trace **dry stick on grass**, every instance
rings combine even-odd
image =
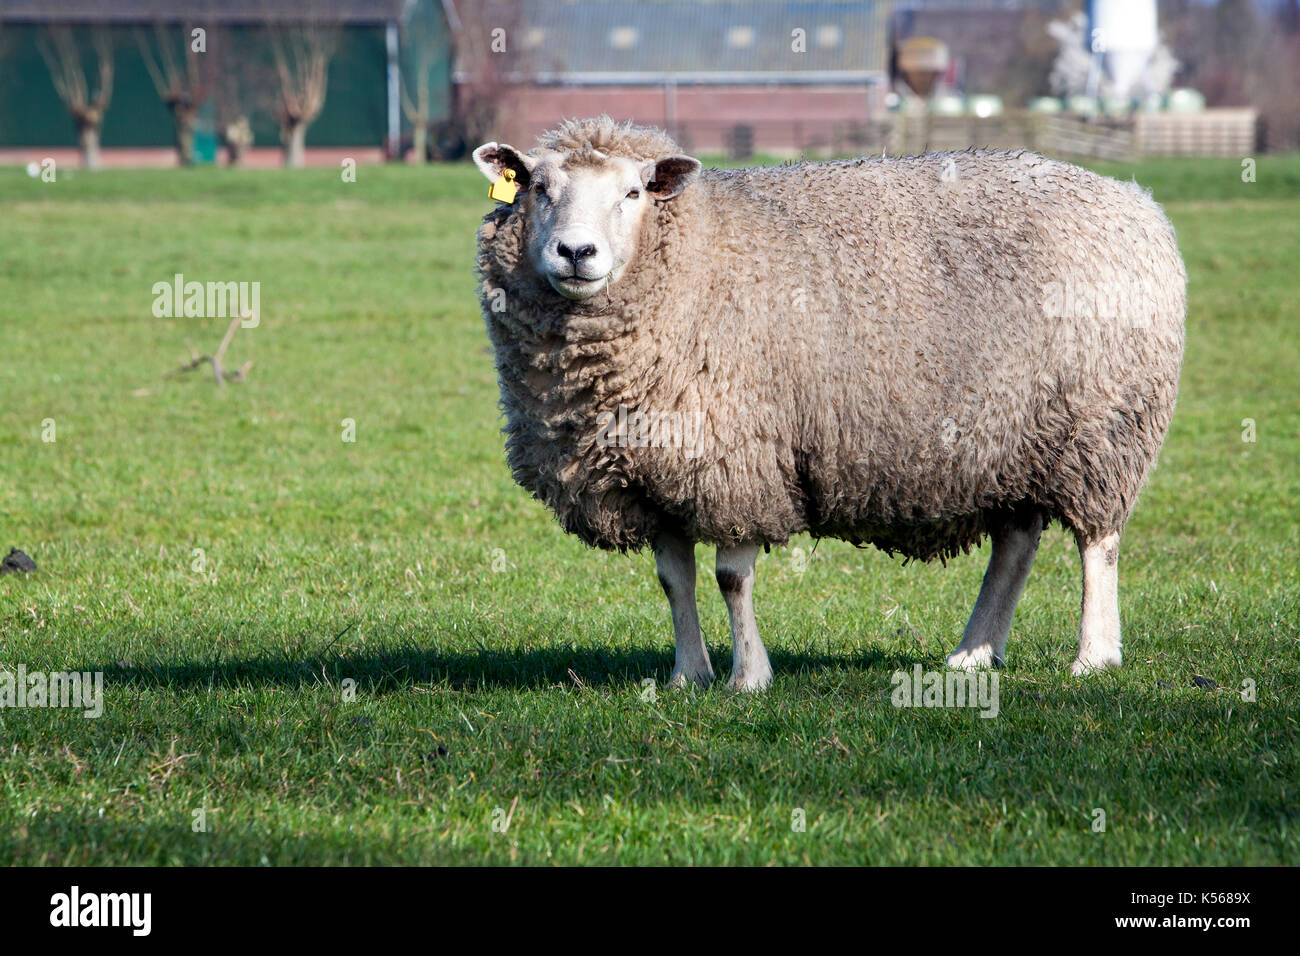
[[[232,319],[218,348],[214,355],[201,355],[191,346],[192,360],[169,373],[165,377],[194,370],[205,362],[211,363],[216,381],[219,386],[224,386],[227,379],[242,383],[246,381],[247,373],[254,363],[250,360],[231,372],[223,367],[223,358],[236,330],[243,321],[253,318],[251,313],[245,313]]]

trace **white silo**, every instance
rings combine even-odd
[[[1088,33],[1086,39],[1095,55],[1099,56],[1110,83],[1110,92],[1114,97],[1127,98],[1132,96],[1159,43],[1156,0],[1088,0]]]

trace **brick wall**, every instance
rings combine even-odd
[[[673,129],[686,149],[706,153],[723,153],[731,147],[736,125],[750,128],[754,150],[782,155],[804,151],[851,152],[863,125],[883,118],[878,89],[864,84],[827,86],[785,85],[719,86],[678,86],[670,90],[644,86],[524,86],[508,98],[508,113],[501,122],[501,139],[521,146],[532,143],[538,134],[554,126],[562,118],[583,117],[606,113],[617,119]]]

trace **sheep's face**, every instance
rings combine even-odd
[[[680,194],[697,176],[701,163],[685,155],[646,161],[606,156],[592,149],[580,155],[555,152],[527,156],[504,144],[488,143],[474,151],[474,159],[487,178],[494,182],[511,169],[519,191],[513,203],[524,212],[528,238],[528,262],[560,294],[571,299],[586,299],[603,291],[610,284],[618,281],[635,259],[643,222],[654,202],[667,201]]]

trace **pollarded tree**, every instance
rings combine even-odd
[[[450,55],[448,36],[452,22],[460,23],[450,3],[439,9],[438,0],[409,0],[402,19],[402,111],[411,126],[412,149],[419,164],[429,158],[429,133],[433,118],[435,91],[441,78],[434,78],[434,66]]]
[[[258,34],[229,27],[213,29],[209,35],[209,55],[215,64],[212,97],[218,139],[226,151],[229,166],[241,166],[246,152],[253,144],[254,138],[252,122],[254,114],[276,113],[279,99],[276,93],[277,79],[273,68],[267,60],[257,54],[255,47]]]
[[[401,25],[403,59],[401,77],[401,106],[406,119],[412,124],[413,147],[416,162],[426,162],[428,138],[432,107],[432,93],[431,70],[441,54],[439,42],[444,33],[443,21],[434,7],[433,0],[420,0],[409,5]]]
[[[95,55],[97,82],[92,88],[77,36],[69,26],[43,26],[37,38],[38,49],[48,68],[57,94],[75,123],[82,167],[97,170],[100,162],[100,136],[104,115],[111,100],[114,74],[114,53],[111,35],[105,27],[90,28],[91,46]]]
[[[177,38],[175,31],[156,23],[153,31],[155,43],[152,50],[144,31],[135,32],[142,58],[159,95],[172,117],[176,147],[180,164],[188,167],[194,163],[194,132],[199,111],[212,86],[213,71],[212,62],[207,53],[207,31],[187,23],[181,27],[181,35]]]
[[[492,138],[492,134],[509,123],[512,86],[529,72],[528,58],[524,55],[525,39],[522,35],[522,5],[514,0],[444,0],[452,49],[454,86],[452,108],[452,126],[454,133],[471,146]]]
[[[307,21],[298,23],[272,22],[267,27],[278,83],[278,97],[277,110],[286,167],[299,168],[305,164],[305,132],[319,115],[325,104],[329,64],[338,43],[338,29],[318,21]]]

